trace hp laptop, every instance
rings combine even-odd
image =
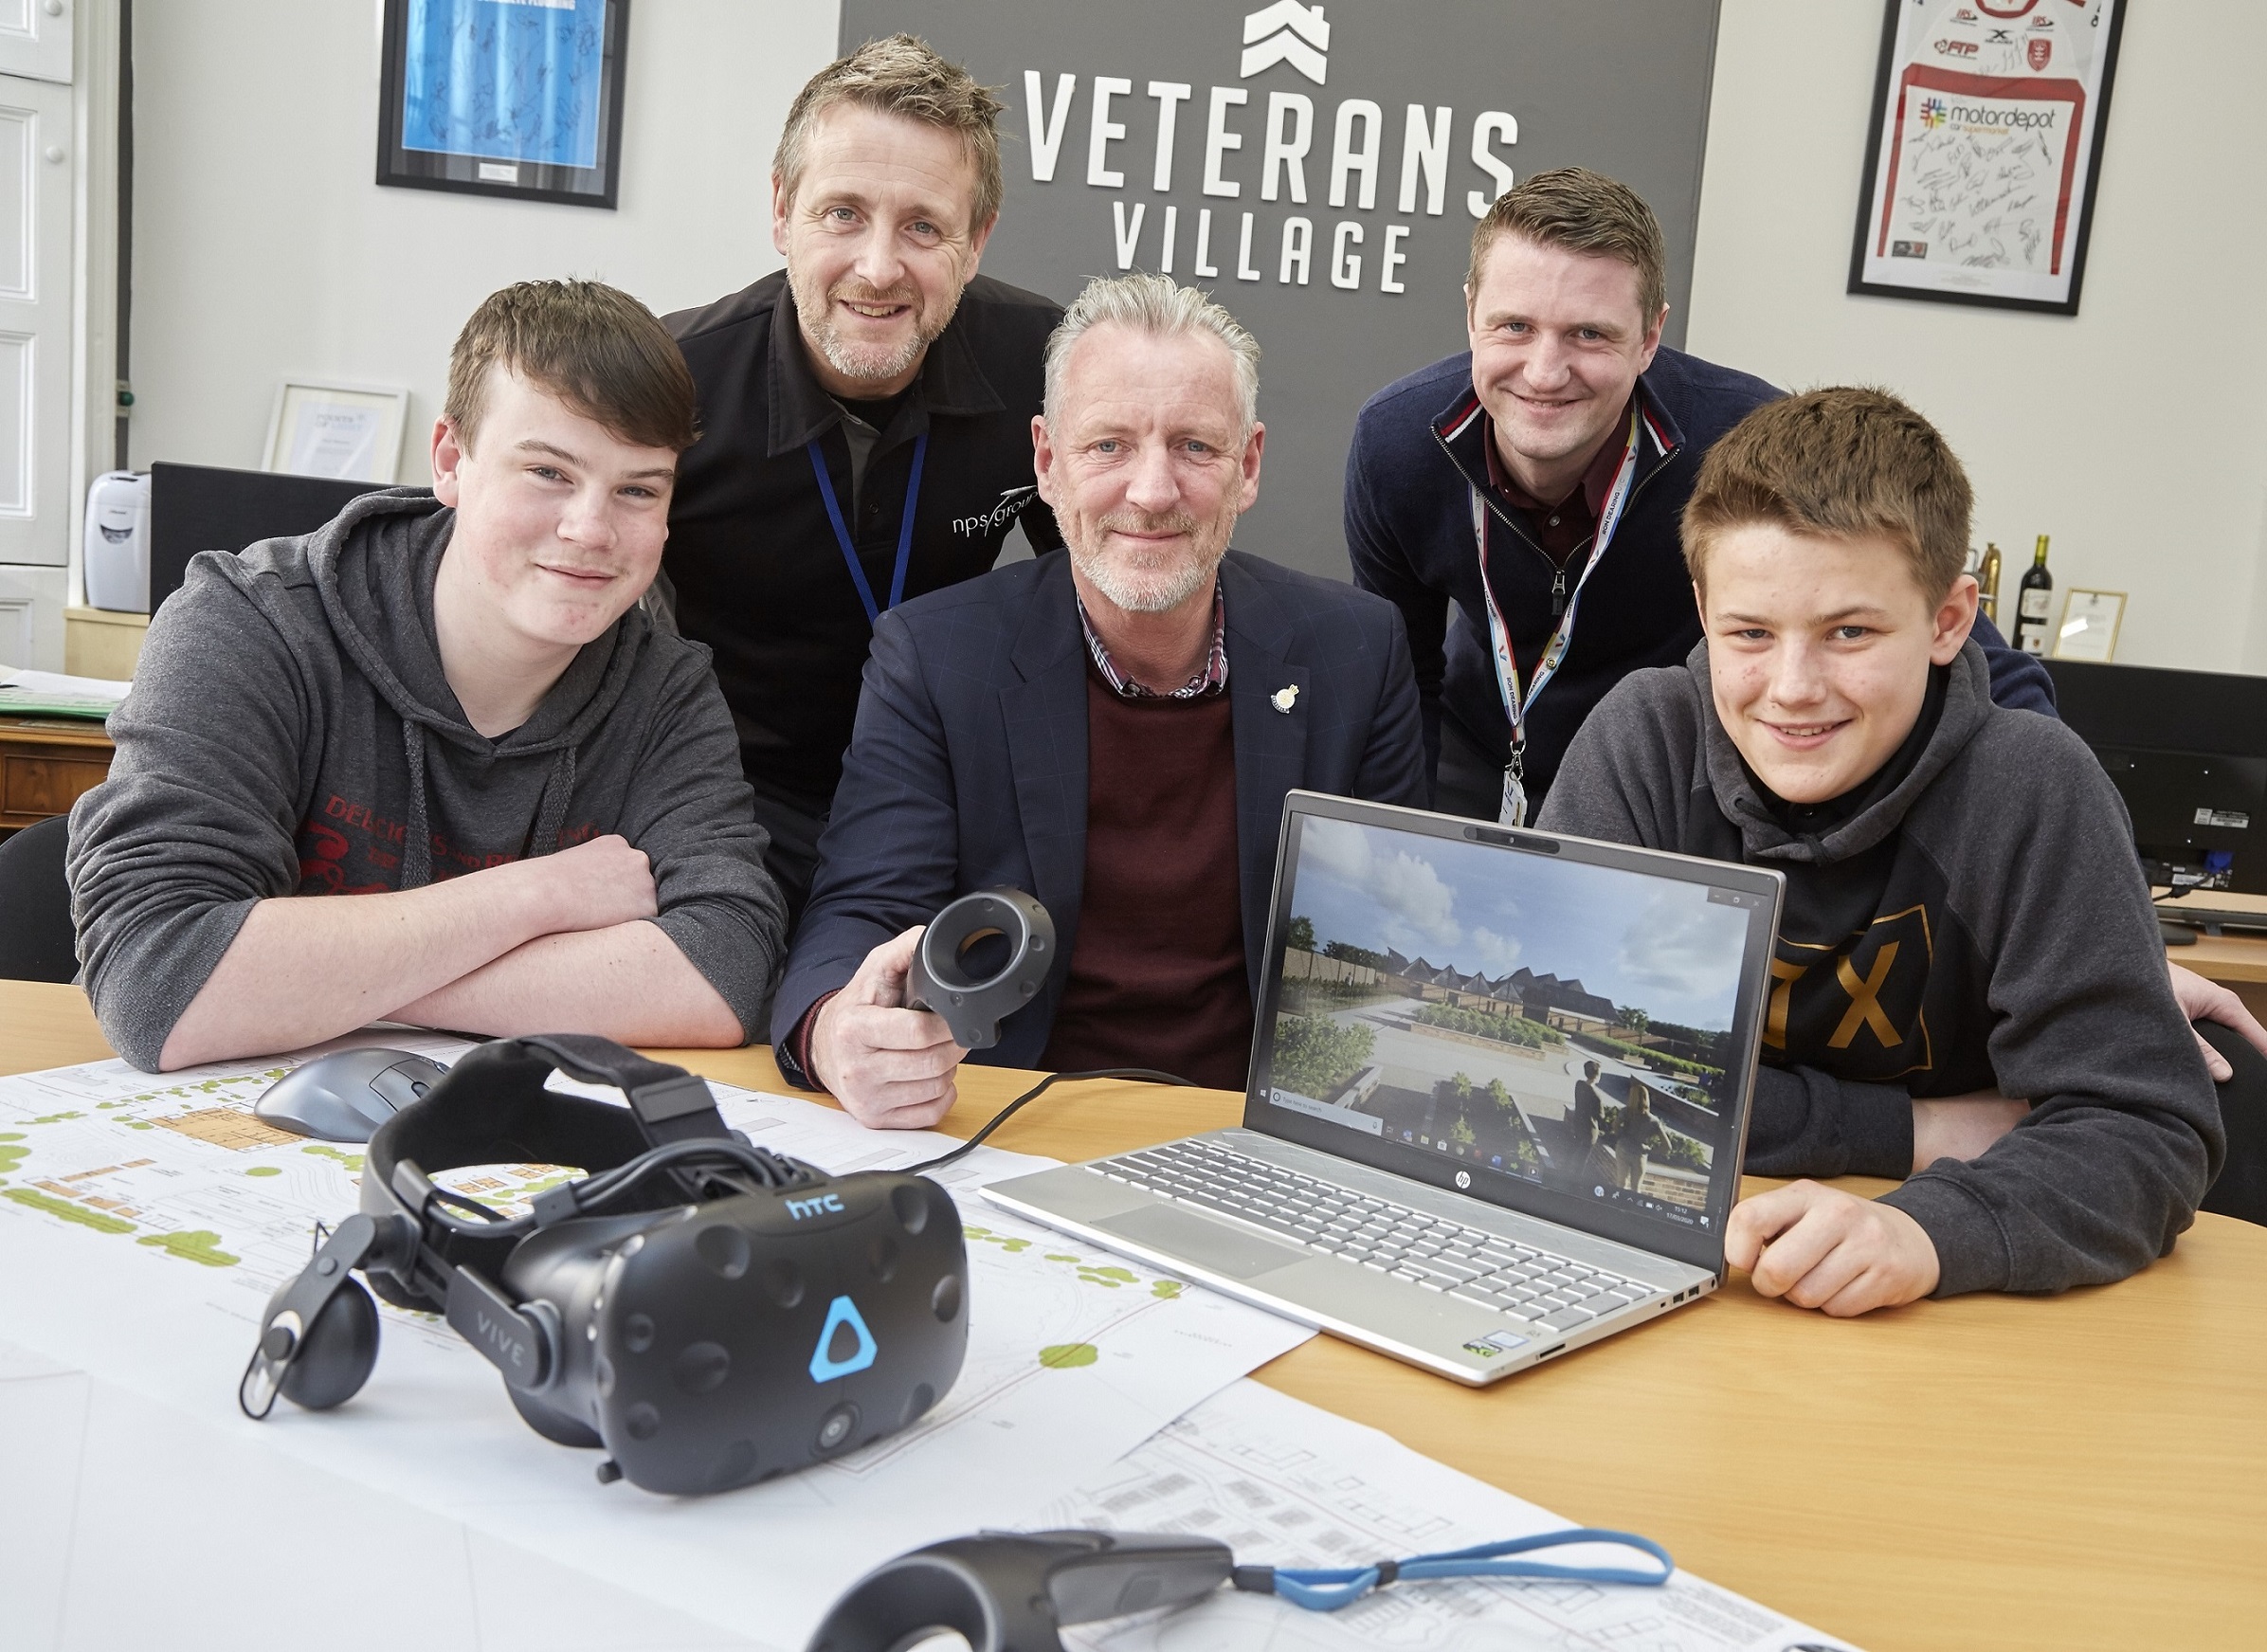
[[[1735,1199],[1783,883],[1780,873],[1294,790],[1281,826],[1263,980],[1242,1126],[988,1185],[985,1196],[1005,1208],[1466,1384],[1482,1385],[1641,1322],[1714,1290],[1725,1278],[1724,1223]]]

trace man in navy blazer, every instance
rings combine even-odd
[[[1201,1082],[1242,1087],[1248,1056],[1284,794],[1294,787],[1423,807],[1427,787],[1416,689],[1401,616],[1385,599],[1227,549],[1235,518],[1256,499],[1264,429],[1256,419],[1258,344],[1216,303],[1160,276],[1128,276],[1090,283],[1048,343],[1044,414],[1032,423],[1038,486],[1061,525],[1067,548],[919,598],[880,617],[815,882],[774,1006],[772,1034],[783,1071],[797,1082],[828,1089],[866,1124],[910,1128],[930,1125],[951,1106],[962,1050],[936,1015],[902,1008],[905,978],[921,926],[960,894],[1007,884],[1035,894],[1055,920],[1059,955],[1039,996],[1002,1024],[1000,1042],[978,1060],[1022,1067],[1153,1066]]]

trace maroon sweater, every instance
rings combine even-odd
[[[1159,1068],[1203,1085],[1237,1090],[1244,1087],[1254,1025],[1241,915],[1232,705],[1224,692],[1185,699],[1121,698],[1089,666],[1089,792],[1083,894],[1076,941],[1042,1067],[1058,1071],[1125,1065]]]

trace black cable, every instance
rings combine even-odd
[[[1191,1080],[1155,1069],[1125,1067],[1054,1073],[1006,1105],[959,1147],[936,1158],[905,1168],[899,1173],[913,1174],[925,1173],[948,1167],[974,1151],[1012,1116],[1057,1082],[1114,1079],[1128,1079],[1183,1087],[1193,1087]]]
[[[437,1184],[432,1189],[432,1199],[453,1206],[477,1217],[481,1223],[493,1225],[503,1224],[508,1220],[492,1207],[476,1199],[460,1194]]]
[[[717,1161],[749,1172],[767,1189],[784,1189],[807,1184],[817,1173],[809,1167],[771,1150],[730,1138],[698,1137],[662,1145],[623,1164],[575,1182],[575,1206],[579,1214],[596,1214],[655,1173],[691,1162],[684,1173],[701,1175],[700,1160]],[[426,1213],[446,1230],[484,1238],[518,1237],[536,1230],[534,1214],[505,1220],[488,1207],[437,1186],[433,1189],[435,1201],[479,1211],[481,1221],[476,1225],[442,1207]],[[706,1174],[720,1177],[720,1169],[712,1162]],[[725,1183],[743,1192],[736,1183]]]

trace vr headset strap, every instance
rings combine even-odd
[[[731,1134],[719,1116],[705,1080],[681,1068],[651,1061],[609,1040],[592,1035],[553,1034],[516,1041],[522,1048],[548,1058],[553,1066],[582,1081],[608,1084],[623,1090],[651,1146],[698,1137],[727,1137]]]

